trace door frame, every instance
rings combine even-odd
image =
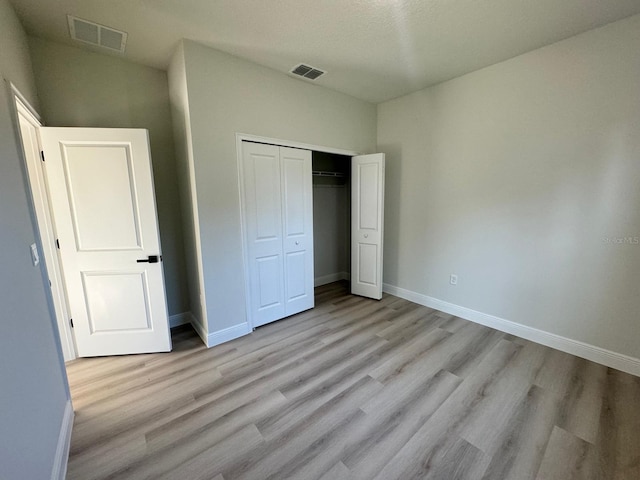
[[[240,206],[240,216],[241,238],[243,266],[243,275],[245,290],[245,305],[247,320],[250,329],[254,330],[254,324],[251,311],[251,296],[249,272],[248,273],[249,260],[248,247],[246,237],[245,219],[247,215],[244,197],[244,175],[242,166],[243,162],[242,141],[267,144],[276,146],[294,148],[353,157],[362,154],[355,151],[316,145],[293,141],[242,133],[236,133],[236,161],[238,172],[238,186]]]
[[[15,118],[17,133],[19,140],[20,152],[30,195],[31,202],[34,207],[34,220],[36,224],[39,244],[38,248],[42,254],[41,259],[44,263],[46,281],[55,283],[58,293],[58,300],[63,313],[68,312],[68,305],[59,257],[57,256],[51,261],[47,261],[47,257],[44,253],[44,244],[53,245],[55,238],[51,238],[49,230],[42,224],[35,211],[34,184],[43,185],[43,182],[35,182],[31,175],[26,154],[24,140],[21,133],[18,109],[18,104],[31,116],[26,118],[36,129],[44,126],[41,116],[18,89],[12,83],[8,82],[12,103],[15,110]],[[77,355],[73,333],[67,318],[60,318],[55,305],[56,301],[53,297],[53,292],[49,288],[49,293],[51,305],[51,310],[56,326],[55,330],[58,336],[62,355],[65,362],[76,359]],[[50,225],[54,226],[52,213],[47,190],[39,189],[39,194],[47,199],[47,207],[44,212]],[[45,179],[45,175],[40,164],[41,180]],[[41,152],[41,146],[38,136],[38,148]],[[50,276],[49,271],[55,274]]]

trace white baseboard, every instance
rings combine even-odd
[[[71,400],[68,400],[66,404],[58,440],[51,477],[52,480],[64,480],[66,476],[70,448],[71,436],[74,418],[74,413]]]
[[[196,332],[202,340],[205,345],[208,346],[207,338],[207,334],[206,330],[200,321],[189,311],[190,322],[192,326]]]
[[[350,274],[347,272],[339,272],[314,278],[314,287],[316,287],[331,283],[342,280],[350,280]]]
[[[212,347],[232,340],[248,334],[253,331],[247,322],[239,324],[214,332],[208,334],[206,343],[208,347]]]
[[[191,323],[192,315],[190,311],[181,313],[169,316],[169,320],[170,328],[172,328]]]
[[[239,324],[217,331],[211,333],[207,333],[206,330],[202,324],[196,317],[189,313],[190,321],[194,329],[203,341],[204,344],[209,348],[235,339],[248,334],[251,333],[252,329],[247,322]]]
[[[640,359],[551,333],[467,308],[385,283],[382,288],[385,292],[410,301],[477,323],[559,350],[613,368],[629,373],[636,376],[640,376]]]

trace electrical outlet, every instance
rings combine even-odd
[[[457,285],[458,279],[457,275],[453,274],[451,274],[450,277],[450,284],[453,285]]]

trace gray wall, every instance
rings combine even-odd
[[[195,188],[192,184],[193,178],[192,166],[193,160],[189,106],[183,48],[182,42],[172,57],[168,70],[168,77],[174,140],[175,140],[178,181],[180,193],[183,223],[183,234],[187,276],[190,298],[190,311],[200,326],[204,329],[204,319],[202,302],[200,295],[202,279],[202,271],[199,246],[195,243],[199,237],[199,225],[197,219],[197,206],[193,200]]]
[[[29,41],[43,118],[48,126],[144,128],[149,130],[159,224],[163,254],[163,261],[169,314],[178,314],[189,310],[178,186],[176,179],[176,167],[167,78],[166,72],[125,61],[121,59],[42,39],[30,37]]]
[[[387,173],[384,281],[401,288],[640,359],[638,328],[640,269],[640,54],[640,16],[635,16],[378,106],[378,145],[387,155]],[[458,286],[449,286],[449,274],[458,274]]]
[[[3,308],[0,323],[0,436],[0,478],[7,480],[50,478],[64,411],[69,397],[62,355],[52,315],[49,293],[41,267],[32,267],[29,245],[37,241],[32,205],[26,182],[10,106],[10,98],[3,83],[0,87],[0,244],[0,304]],[[7,0],[0,0],[0,29],[3,39],[0,55],[0,75],[14,83],[33,105],[38,105],[26,36]]]
[[[239,193],[235,134],[239,132],[369,153],[375,151],[376,121],[376,107],[364,101],[295,79],[278,72],[189,41],[184,41],[184,50],[199,221],[203,272],[209,333],[246,322],[245,291],[241,237]]]
[[[349,190],[346,186],[334,188],[323,185],[313,185],[314,266],[314,275],[317,280],[324,277],[350,274],[349,244],[350,239],[349,228],[350,211]]]

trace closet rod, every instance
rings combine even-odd
[[[346,175],[344,173],[338,172],[318,171],[312,171],[312,175],[314,176],[327,177],[336,177],[338,178],[343,177]]]

